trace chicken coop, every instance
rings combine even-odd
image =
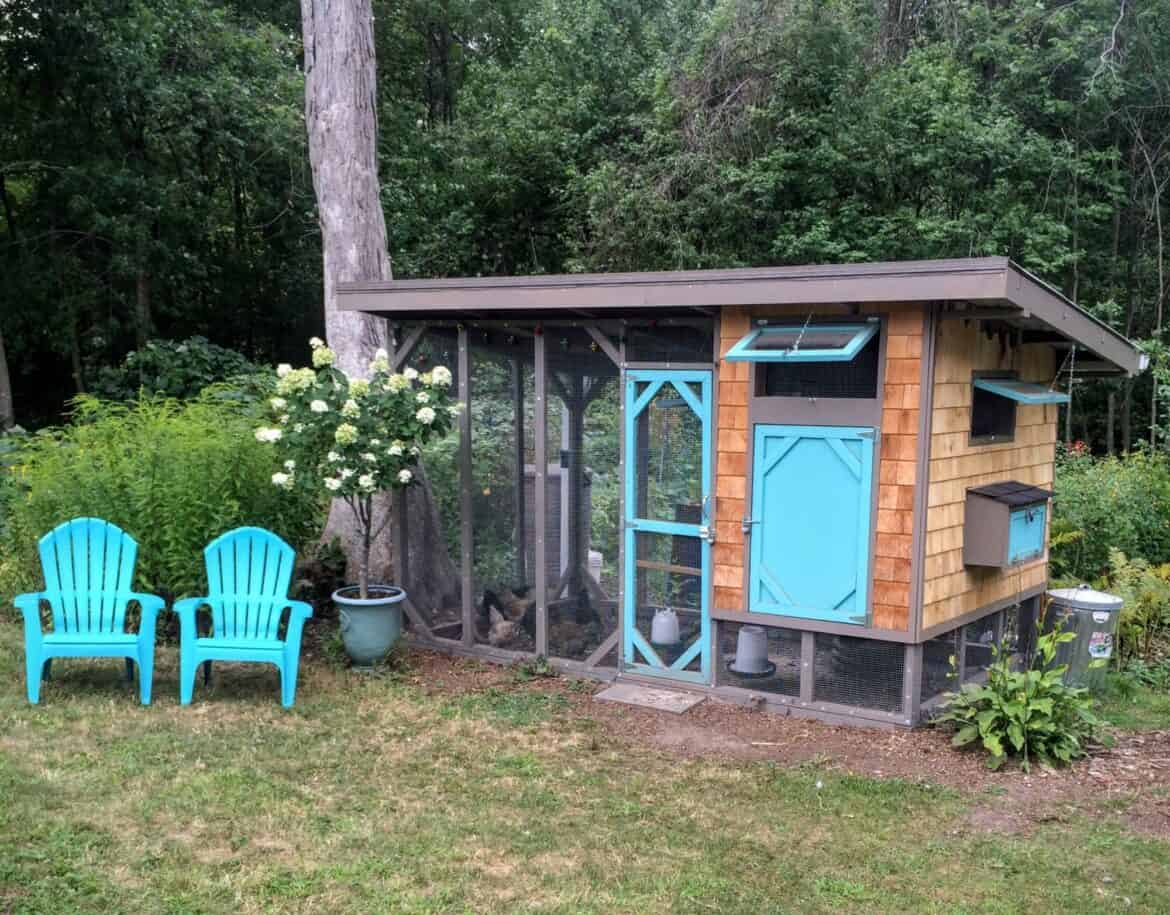
[[[697,690],[798,714],[906,726],[916,724],[957,680],[980,677],[996,644],[1005,640],[1025,651],[1048,575],[1047,549],[1059,407],[1084,377],[1137,374],[1146,364],[1136,346],[1004,257],[963,260],[619,274],[437,279],[345,284],[340,291],[342,307],[384,316],[392,327],[394,367],[448,365],[465,410],[451,439],[431,445],[420,460],[425,483],[397,501],[392,532],[396,578],[405,587],[409,637],[429,647],[505,662],[538,655],[574,673]]]

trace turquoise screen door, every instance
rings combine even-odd
[[[862,625],[867,621],[874,432],[870,428],[757,425],[754,433],[749,590],[750,611]]]
[[[624,519],[624,585],[622,654],[623,668],[645,674],[702,683],[710,683],[710,626],[707,589],[710,571],[711,491],[711,424],[712,378],[710,371],[628,370],[626,376],[624,399],[625,442]]]

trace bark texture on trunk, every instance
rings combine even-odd
[[[376,141],[376,69],[371,0],[301,0],[305,70],[305,112],[312,174],[323,244],[324,304],[327,342],[337,355],[337,366],[352,377],[366,377],[374,350],[387,344],[385,320],[360,313],[339,311],[336,293],[338,284],[349,281],[390,279],[391,271],[385,221],[380,202]],[[339,536],[346,546],[351,581],[359,563],[363,546],[359,525],[347,506],[337,499],[332,506],[325,537]],[[382,536],[372,546],[369,570],[371,580],[390,580],[391,557],[388,538]],[[378,498],[377,508],[386,511],[389,499]]]

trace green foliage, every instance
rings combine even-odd
[[[938,722],[955,730],[952,745],[962,747],[979,743],[988,754],[988,766],[993,769],[1002,766],[1009,756],[1018,757],[1021,769],[1029,771],[1034,760],[1046,765],[1063,764],[1085,755],[1087,744],[1098,736],[1100,723],[1093,710],[1093,700],[1087,689],[1064,685],[1062,678],[1067,666],[1054,664],[1058,645],[1076,638],[1074,633],[1053,631],[1038,636],[1034,661],[1028,669],[1016,670],[1013,655],[1002,646],[993,647],[994,660],[988,669],[988,679],[985,685],[967,684],[957,693],[951,693]]]
[[[1119,663],[1130,661],[1153,661],[1155,647],[1165,642],[1170,632],[1170,563],[1155,567],[1143,559],[1130,560],[1120,550],[1111,550],[1108,584],[1111,591],[1124,599],[1118,625],[1119,648],[1118,657]]]
[[[170,597],[204,592],[203,547],[218,534],[242,524],[270,528],[298,549],[319,532],[323,517],[321,500],[303,494],[290,498],[270,485],[271,453],[253,437],[255,418],[245,404],[208,395],[186,402],[153,396],[128,404],[101,401],[88,397],[76,399],[71,423],[32,436],[20,451],[14,474],[19,493],[11,500],[3,535],[3,552],[10,557],[0,591],[9,592],[39,588],[41,574],[36,549],[38,538],[58,524],[78,516],[97,516],[121,526],[139,542],[136,588]]]
[[[157,340],[148,342],[142,349],[130,351],[118,367],[103,367],[93,382],[91,393],[101,399],[128,401],[136,400],[140,391],[181,399],[197,397],[204,389],[214,384],[228,382],[251,395],[262,394],[267,386],[258,377],[263,369],[240,353],[211,343],[205,337],[193,336],[181,341]]]
[[[1110,570],[1110,550],[1115,549],[1131,557],[1139,557],[1155,566],[1170,562],[1170,456],[1142,450],[1125,457],[1095,458],[1082,448],[1068,448],[1058,447],[1051,558],[1054,575],[1059,578],[1093,582]]]

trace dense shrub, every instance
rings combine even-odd
[[[1154,567],[1170,562],[1170,458],[1163,454],[1140,451],[1125,457],[1095,458],[1082,449],[1062,449],[1058,450],[1051,556],[1053,577],[1067,580],[1094,581],[1106,576],[1110,568],[1110,551],[1116,549],[1134,559],[1142,559]]]
[[[1087,689],[1065,685],[1062,678],[1068,666],[1054,663],[1058,645],[1076,638],[1074,633],[1051,631],[1039,637],[1031,667],[1016,671],[1013,656],[1001,646],[994,648],[994,659],[987,672],[987,684],[967,684],[957,693],[951,694],[938,723],[954,728],[953,746],[962,747],[979,743],[989,755],[988,767],[998,769],[1010,755],[1018,758],[1021,768],[1028,772],[1033,761],[1049,764],[1066,763],[1085,754],[1087,743],[1096,737],[1100,724],[1093,711],[1093,701]]]
[[[157,340],[148,342],[143,348],[130,352],[119,367],[103,367],[91,385],[91,393],[105,400],[136,401],[140,391],[176,398],[194,398],[210,385],[231,381],[232,387],[247,390],[270,386],[260,378],[270,373],[237,351],[216,345],[198,335],[181,341]],[[265,390],[253,392],[262,395]]]
[[[77,516],[98,516],[121,526],[139,542],[137,587],[169,597],[197,592],[203,587],[202,548],[215,536],[238,525],[253,524],[271,529],[299,549],[321,529],[323,503],[279,490],[271,484],[271,452],[253,437],[258,418],[247,404],[217,397],[214,389],[191,401],[145,396],[129,405],[83,397],[75,401],[72,421],[64,427],[42,431],[25,443],[13,476],[18,490],[9,503],[0,552],[8,558],[1,568],[0,593],[40,587],[41,575],[36,553],[36,539],[56,525]]]

